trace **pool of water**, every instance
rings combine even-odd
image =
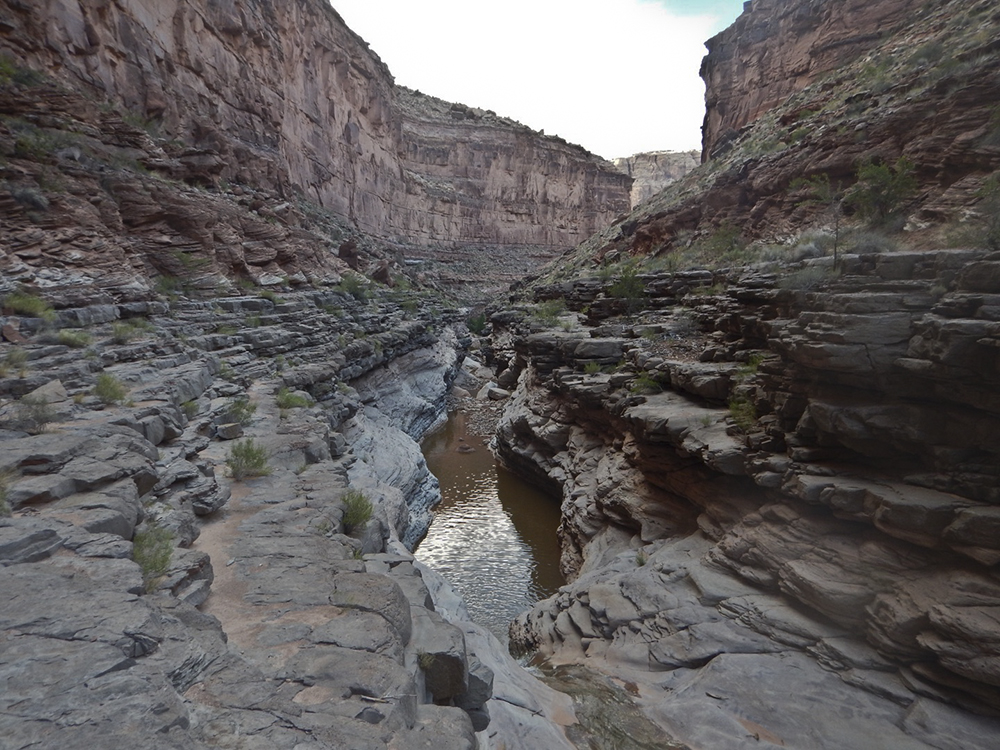
[[[558,502],[500,467],[481,437],[468,435],[464,413],[454,412],[443,427],[425,438],[422,448],[430,470],[440,481],[442,499],[426,537],[417,547],[415,556],[445,576],[466,601],[472,620],[490,629],[503,643],[507,643],[509,621],[541,599],[553,594],[565,581],[559,570],[559,547],[556,531],[561,516]]]

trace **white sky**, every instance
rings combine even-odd
[[[545,133],[560,136],[608,159],[644,151],[700,149],[700,128],[704,111],[704,87],[698,73],[706,39],[732,22],[742,9],[743,0],[507,0],[499,4],[470,0],[330,0],[349,26],[365,40],[390,68],[397,83],[440,98],[496,112]]]

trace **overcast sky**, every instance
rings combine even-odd
[[[565,138],[609,159],[644,151],[700,149],[700,128],[704,110],[704,88],[698,73],[706,39],[731,23],[741,12],[744,0],[505,0],[501,3],[472,0],[332,0],[332,4],[352,29],[365,39],[391,70],[398,83],[440,98],[496,112],[533,128]]]

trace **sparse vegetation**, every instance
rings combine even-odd
[[[8,498],[9,486],[13,475],[8,471],[0,471],[0,517],[8,517],[12,515],[12,511],[9,504]]]
[[[589,362],[584,365],[584,370],[585,374],[592,375],[599,374],[603,372],[603,367],[597,362]]]
[[[632,393],[639,394],[649,394],[658,393],[663,390],[660,383],[647,373],[641,373],[635,379],[630,389]]]
[[[55,417],[54,410],[45,398],[25,395],[16,402],[13,412],[13,416],[7,423],[8,428],[22,431],[32,434],[38,434],[44,432],[46,427]]]
[[[73,348],[83,348],[89,345],[93,339],[86,331],[78,330],[62,329],[58,332],[57,339],[58,343]]]
[[[192,419],[198,414],[199,408],[197,401],[192,399],[184,402],[181,405],[181,409],[189,421]]]
[[[47,80],[44,74],[29,68],[17,65],[15,61],[6,55],[0,55],[0,85],[7,86],[12,84],[20,87],[29,88],[41,85]]]
[[[252,477],[266,476],[271,473],[268,461],[266,449],[262,445],[258,445],[251,437],[235,442],[231,447],[227,456],[226,463],[230,470],[232,477],[237,480]]]
[[[141,567],[145,591],[149,593],[155,589],[159,581],[166,573],[168,569],[173,550],[173,536],[171,532],[151,522],[147,522],[142,530],[136,532],[133,541],[133,559]]]
[[[466,323],[469,331],[477,335],[482,335],[485,331],[487,322],[485,314],[481,313],[480,314],[471,316],[467,319]]]
[[[635,560],[637,567],[642,567],[646,565],[648,561],[648,557],[646,553],[643,549],[636,550]]]
[[[275,292],[269,289],[260,289],[258,292],[258,296],[271,302],[276,305],[283,304],[284,300]]]
[[[632,264],[625,264],[615,280],[608,288],[608,295],[617,299],[623,300],[626,314],[631,315],[641,310],[645,303],[645,286],[639,277],[637,268]]]
[[[27,364],[27,355],[24,349],[16,348],[10,350],[0,363],[0,376],[6,377],[10,371],[17,372],[19,377],[24,377],[27,371],[26,362]]]
[[[544,301],[535,305],[532,316],[536,321],[543,325],[550,326],[556,325],[560,316],[566,312],[566,303],[562,297]]]
[[[105,405],[121,404],[126,401],[128,390],[126,386],[114,376],[108,373],[99,373],[96,384],[93,390],[93,394]]]
[[[835,266],[839,260],[839,253],[842,215],[845,192],[840,183],[832,182],[828,174],[824,173],[806,179],[799,179],[792,182],[791,190],[803,190],[807,192],[808,197],[799,203],[803,205],[811,205],[820,208],[824,219],[832,222],[833,252]]]
[[[257,409],[257,405],[250,402],[248,398],[244,396],[231,400],[227,406],[226,416],[229,421],[238,423],[243,426],[248,426],[252,421],[253,416]]]
[[[372,502],[359,490],[347,490],[341,498],[344,507],[343,522],[345,533],[349,534],[370,520],[373,510]]]
[[[367,291],[366,286],[359,275],[354,273],[345,273],[338,287],[338,290],[348,294],[359,301],[364,301],[367,297]]]
[[[9,309],[14,313],[20,315],[40,318],[48,322],[54,322],[56,315],[50,304],[40,297],[24,289],[19,289],[5,296],[3,300],[3,307]]]
[[[848,190],[844,199],[847,204],[853,207],[858,216],[873,226],[885,226],[895,219],[907,200],[916,192],[917,184],[914,163],[905,157],[901,157],[893,164],[866,162],[858,168],[856,184]]]
[[[280,409],[287,409],[308,407],[313,404],[312,400],[306,396],[291,391],[286,387],[282,386],[279,390],[276,396],[276,403]]]
[[[753,402],[746,396],[738,395],[732,397],[728,403],[730,415],[736,427],[745,433],[750,432],[756,424],[757,417],[756,408]]]

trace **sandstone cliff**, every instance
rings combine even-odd
[[[203,185],[240,184],[273,191],[285,199],[310,201],[377,237],[417,245],[483,244],[536,247],[552,252],[572,246],[627,208],[628,179],[580,148],[483,111],[448,104],[396,87],[385,65],[324,1],[202,3],[192,0],[107,2],[49,0],[39,3],[7,3],[0,14],[1,45],[19,61],[48,72],[73,89],[80,87],[121,105],[178,157],[173,176]]]
[[[700,163],[698,151],[681,152],[657,151],[634,154],[629,157],[613,159],[614,165],[621,171],[633,178],[631,194],[631,204],[632,208],[690,172]]]
[[[894,163],[902,156],[913,162],[917,188],[904,207],[912,242],[934,247],[954,239],[955,229],[975,212],[981,187],[1000,164],[1000,132],[994,104],[1000,97],[1000,55],[994,42],[1000,33],[1000,14],[989,0],[945,0],[902,11],[897,1],[772,3],[759,0],[736,23],[744,33],[729,30],[714,39],[703,67],[709,112],[705,133],[705,163],[581,246],[573,262],[584,266],[613,252],[664,257],[726,226],[736,227],[745,240],[784,241],[809,225],[830,220],[794,181],[826,175],[832,185],[848,190],[863,163]]]

